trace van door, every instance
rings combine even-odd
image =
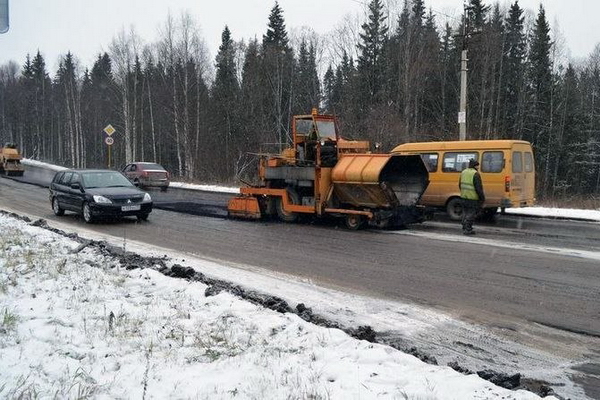
[[[521,202],[521,206],[532,206],[535,201],[535,167],[533,155],[531,149],[529,149],[523,153],[524,159],[524,179]]]
[[[485,207],[493,208],[494,207],[502,207],[503,199],[509,194],[505,193],[504,171],[506,167],[505,156],[505,150],[500,149],[496,150],[487,150],[483,152],[480,167],[480,171],[484,190],[486,198]]]
[[[513,207],[520,207],[526,195],[525,191],[526,185],[526,181],[525,177],[523,153],[522,151],[512,151],[512,171],[510,185],[510,199]]]

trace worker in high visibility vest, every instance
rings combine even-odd
[[[472,159],[469,162],[468,167],[461,172],[459,184],[463,209],[462,218],[462,224],[463,234],[468,235],[476,234],[473,228],[473,222],[475,218],[480,211],[485,200],[485,197],[481,177],[477,169],[480,163],[476,160]]]

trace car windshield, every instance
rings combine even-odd
[[[83,181],[83,185],[87,188],[94,188],[117,187],[126,187],[133,186],[130,181],[119,172],[107,171],[99,171],[97,172],[90,172],[82,174]]]
[[[144,170],[158,170],[163,171],[165,170],[161,165],[153,163],[149,163],[147,164],[141,164],[141,168]]]

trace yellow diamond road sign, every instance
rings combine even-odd
[[[104,128],[104,132],[109,136],[110,136],[116,131],[113,127],[113,126],[109,124]]]

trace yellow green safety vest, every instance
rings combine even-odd
[[[461,172],[460,180],[461,198],[472,200],[479,200],[479,197],[475,189],[474,184],[474,177],[477,172],[474,168],[467,168]]]

